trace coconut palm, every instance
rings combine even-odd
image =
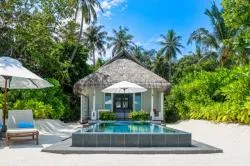
[[[167,77],[167,73],[166,70],[168,70],[168,65],[166,61],[165,57],[158,53],[157,53],[155,58],[152,64],[152,71],[162,77],[165,78]]]
[[[96,62],[96,58],[95,56],[97,51],[101,56],[106,54],[105,45],[106,45],[107,33],[106,31],[103,31],[104,26],[100,25],[96,25],[96,23],[94,22],[87,28],[85,32],[83,32],[83,40],[85,44],[86,44],[90,51],[89,54],[92,59],[93,63],[94,66]]]
[[[208,56],[211,54],[207,54],[212,51],[208,49],[211,48],[216,48],[216,50],[219,46],[217,44],[215,37],[209,33],[209,31],[204,28],[198,28],[198,29],[192,32],[188,40],[187,44],[189,45],[195,42],[196,48],[196,53],[195,51],[194,55],[199,57],[200,58],[204,58],[205,55]]]
[[[121,52],[125,51],[130,52],[135,44],[134,45],[133,40],[132,42],[133,36],[127,32],[129,32],[129,29],[125,27],[122,27],[120,26],[118,31],[114,29],[113,28],[113,32],[114,36],[112,37],[108,37],[108,39],[110,43],[108,44],[108,48],[112,48],[112,56],[114,56]]]
[[[222,65],[225,64],[226,60],[227,60],[230,53],[230,48],[229,48],[222,44],[224,40],[230,38],[231,34],[230,35],[229,31],[225,25],[222,15],[223,10],[218,9],[214,1],[210,9],[206,9],[205,12],[205,16],[206,14],[209,18],[211,22],[213,30],[213,32],[210,32],[204,28],[200,28],[194,31],[190,36],[189,41],[188,39],[188,44],[191,44],[193,40],[194,41],[195,41],[197,48],[201,48],[202,46],[208,50],[205,50],[214,54],[214,49],[217,53],[220,61]]]
[[[77,0],[76,3],[75,21],[77,21],[77,16],[80,12],[81,15],[80,20],[81,20],[80,25],[80,30],[78,36],[78,42],[75,47],[71,56],[70,60],[73,61],[78,48],[82,37],[83,27],[84,23],[86,24],[90,24],[92,20],[93,21],[96,21],[97,19],[96,9],[98,9],[102,10],[101,5],[98,1],[99,0]]]
[[[168,62],[169,64],[169,76],[168,78],[171,82],[171,64],[173,59],[176,59],[177,53],[181,54],[181,50],[179,49],[183,48],[183,45],[181,43],[181,36],[175,35],[177,34],[173,31],[175,30],[169,30],[166,35],[161,34],[162,41],[161,39],[160,44],[162,47],[159,52],[162,56],[163,55]]]
[[[157,53],[156,50],[152,49],[150,50],[146,50],[141,46],[135,45],[132,50],[132,55],[136,57],[141,63],[142,64],[149,69],[153,68],[152,67],[152,62],[155,57],[156,53]]]

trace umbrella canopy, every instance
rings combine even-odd
[[[114,84],[113,85],[108,87],[103,90],[102,91],[102,92],[107,93],[116,93],[120,94],[127,93],[125,94],[130,93],[139,93],[147,91],[147,89],[136,84],[125,81],[124,81]]]
[[[8,89],[38,89],[42,88],[51,87],[52,85],[47,81],[41,78],[24,67],[23,68],[22,63],[15,59],[8,57],[1,57],[0,60],[0,85],[4,90],[3,119],[3,126],[5,126],[6,105],[7,88]]]
[[[7,78],[7,89],[36,89],[50,87],[52,86],[49,82],[41,78],[24,67],[22,65],[18,60],[8,57],[1,57],[0,60],[0,87],[5,88],[5,82]]]

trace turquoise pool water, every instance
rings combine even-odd
[[[173,129],[165,127],[147,122],[107,122],[104,123],[98,123],[93,125],[89,127],[87,131],[82,131],[85,132],[91,132],[96,133],[94,132],[113,133],[182,133],[182,131],[180,131]]]

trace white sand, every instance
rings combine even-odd
[[[210,166],[250,166],[250,126],[239,125],[235,124],[217,124],[205,121],[193,120],[181,122],[177,124],[169,125],[167,126],[187,131],[193,133],[193,139],[224,149],[224,153],[218,154],[206,154],[174,155],[126,155],[102,154],[90,155],[92,154],[84,155],[65,155],[45,153],[40,152],[42,148],[69,136],[71,132],[75,131],[79,125],[67,125],[58,121],[47,120],[37,122],[38,127],[42,133],[40,142],[40,146],[37,146],[32,143],[18,144],[11,145],[11,148],[7,147],[3,147],[3,143],[0,143],[0,166],[8,166],[6,165],[15,166],[45,166],[49,165],[56,166],[68,166],[72,165],[77,166],[87,166],[91,165],[108,166],[115,165],[134,166],[138,165],[143,166],[153,165],[157,166],[161,165],[168,166],[201,166],[205,165]]]

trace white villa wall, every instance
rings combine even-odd
[[[104,109],[104,93],[102,92],[102,88],[95,88],[95,108],[96,110],[100,109]],[[142,94],[142,110],[149,112],[151,111],[151,89],[147,89],[149,90],[143,93]],[[153,104],[154,102],[154,108],[158,111],[162,110],[161,109],[161,92],[158,91],[158,89],[154,89],[154,99]],[[91,117],[91,113],[93,109],[93,97],[94,89],[91,89],[89,93],[89,117]]]
[[[151,89],[148,89],[146,92],[142,93],[142,110],[149,112],[150,112],[151,108]]]

